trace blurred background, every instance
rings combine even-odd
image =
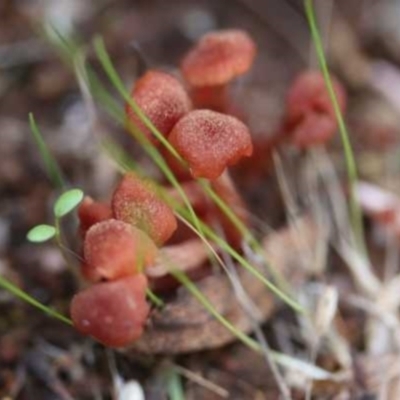
[[[52,26],[66,38],[78,38],[84,44],[86,57],[96,70],[101,70],[92,49],[92,38],[101,34],[116,67],[128,87],[147,68],[157,67],[176,72],[182,56],[199,37],[210,30],[232,27],[247,30],[258,44],[258,54],[253,70],[237,83],[234,91],[235,101],[249,117],[249,124],[255,140],[272,135],[279,125],[283,110],[285,92],[296,73],[305,68],[317,66],[301,0],[102,0],[92,1],[70,0],[0,0],[0,273],[43,302],[65,310],[74,287],[57,248],[50,245],[37,246],[27,243],[25,236],[30,227],[48,220],[54,193],[31,135],[27,115],[32,112],[47,142],[68,180],[94,197],[107,198],[116,180],[117,170],[100,148],[98,138],[105,133],[116,138],[142,162],[147,163],[140,152],[117,125],[98,109],[98,122],[94,125],[73,69],[60,58],[58,50],[48,41],[44,32],[46,26]],[[347,119],[359,159],[361,175],[379,183],[388,159],[394,172],[400,167],[397,160],[400,125],[400,0],[315,0],[316,8],[331,68],[349,90],[350,104]],[[95,398],[85,390],[84,379],[92,379],[103,398],[110,398],[107,374],[97,370],[91,359],[81,362],[82,348],[77,335],[0,290],[0,399],[14,391],[19,399],[45,399],[68,398],[56,379],[47,376],[46,368],[53,371],[55,362],[65,381],[75,383],[76,398]],[[273,194],[260,197],[259,188],[246,187],[245,171],[236,172],[238,185],[246,189],[245,196],[256,214],[273,224],[280,219],[271,211],[278,200]],[[385,186],[399,193],[396,174],[385,180]],[[330,151],[340,157],[340,147],[334,143]]]

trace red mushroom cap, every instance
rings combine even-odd
[[[95,281],[102,279],[112,280],[139,273],[145,267],[153,263],[157,252],[157,248],[150,238],[142,231],[126,223],[113,219],[94,224],[87,232],[84,243],[84,254],[85,262],[82,268],[82,272],[88,280]]]
[[[131,173],[125,175],[116,189],[113,195],[112,202],[112,208],[116,218],[139,228],[147,233],[154,241],[159,246],[169,239],[177,227],[176,219],[170,207],[160,198],[151,182],[144,180]]]
[[[227,83],[237,76],[243,74],[248,71],[252,64],[256,53],[256,45],[249,35],[244,31],[236,29],[228,29],[209,33],[203,36],[195,46],[185,57],[182,62],[181,67],[182,73],[187,82],[192,86],[207,86],[222,85]]]
[[[286,103],[288,116],[289,120],[293,122],[299,120],[306,114],[310,112],[314,112],[327,115],[335,119],[335,113],[333,107],[326,85],[323,74],[319,71],[306,71],[299,75],[291,86],[289,90]],[[347,99],[345,90],[341,83],[333,76],[331,76],[333,87],[342,113],[346,106]]]
[[[112,211],[110,206],[104,203],[94,201],[91,197],[85,196],[84,200],[80,203],[78,210],[78,216],[80,223],[80,230],[83,236],[84,236],[89,228],[93,225],[99,222],[112,218]]]
[[[170,131],[178,120],[191,109],[191,102],[189,97],[181,83],[175,78],[169,74],[159,71],[149,71],[139,79],[135,84],[131,93],[131,97],[162,135],[167,136]],[[158,143],[158,140],[131,107],[127,103],[126,111],[129,121],[136,127],[150,140],[154,143]]]
[[[299,75],[289,90],[286,102],[287,112],[287,122],[288,132],[292,138],[294,145],[301,148],[326,143],[335,133],[337,129],[336,115],[325,82],[323,75],[320,71],[306,71]],[[338,103],[342,113],[346,106],[346,94],[344,89],[340,82],[333,76],[332,79],[333,88],[337,97]]]
[[[106,346],[115,347],[122,347],[130,344],[141,336],[145,322],[149,312],[149,306],[146,302],[146,297],[147,280],[143,273],[111,282],[107,282],[96,284],[82,291],[74,296],[71,303],[70,312],[73,323],[77,330],[83,334],[91,336]]]
[[[191,172],[194,177],[201,177],[213,180],[219,177],[223,172],[227,166],[237,163],[241,157],[252,155],[253,148],[250,133],[247,127],[240,121],[234,117],[208,110],[195,110],[185,115],[175,126],[171,132],[168,139],[182,157],[189,165]]]
[[[336,120],[329,116],[312,112],[306,114],[300,123],[296,125],[291,134],[291,141],[293,145],[300,149],[304,149],[313,146],[325,144],[330,140],[337,130],[337,125]]]

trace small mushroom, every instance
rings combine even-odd
[[[286,102],[286,121],[285,121],[290,139],[296,147],[303,148],[320,144],[324,144],[332,138],[337,129],[336,115],[327,89],[323,75],[320,71],[306,71],[299,75],[290,88],[288,94]],[[341,111],[344,112],[346,105],[346,94],[344,88],[341,84],[335,77],[331,77],[334,89]]]
[[[143,112],[150,120],[163,136],[167,136],[171,129],[181,117],[191,109],[191,101],[182,84],[174,77],[166,73],[159,71],[151,70],[144,74],[135,84],[131,93],[132,98]],[[144,135],[156,145],[158,140],[131,107],[127,103],[126,108],[126,113],[130,122]]]
[[[87,232],[84,243],[84,256],[85,262],[82,267],[82,271],[85,277],[91,281],[97,281],[101,279],[112,280],[139,273],[147,266],[153,263],[157,252],[157,248],[151,239],[142,231],[122,221],[112,219],[94,224]]]
[[[93,225],[99,222],[112,218],[112,211],[110,206],[105,203],[94,201],[90,196],[85,196],[84,200],[80,203],[78,210],[78,216],[80,224],[80,231],[83,237],[89,228]]]
[[[227,84],[238,76],[247,72],[253,64],[256,52],[256,45],[250,36],[244,31],[237,29],[227,29],[208,33],[202,37],[199,41],[188,53],[184,58],[181,64],[181,72],[191,88],[191,95],[195,105],[198,108],[210,108],[217,111],[222,111],[226,112],[229,107],[229,94],[227,88]]]
[[[161,245],[170,238],[177,227],[177,222],[172,210],[161,198],[150,181],[145,181],[132,173],[128,173],[123,178],[117,187],[112,198],[112,208],[116,219],[126,222],[146,232],[157,245]]]
[[[246,125],[234,117],[209,110],[195,110],[190,112],[180,119],[171,132],[168,139],[177,151],[188,164],[193,177],[213,180],[217,178],[222,174],[226,167],[235,164],[244,156],[251,156],[253,149],[250,133]]]
[[[104,282],[93,285],[75,295],[72,300],[70,308],[70,312],[73,323],[77,330],[83,334],[91,336],[103,344],[110,347],[123,347],[129,345],[140,337],[149,312],[149,306],[146,302],[147,279],[143,274],[139,274],[110,282]]]

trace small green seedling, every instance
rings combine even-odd
[[[82,190],[78,189],[72,189],[65,192],[59,197],[55,203],[53,211],[56,218],[62,218],[70,212],[79,205],[79,203],[83,200],[84,194]]]
[[[45,242],[51,239],[55,236],[56,232],[56,228],[53,226],[45,224],[41,224],[36,226],[29,231],[27,235],[27,238],[30,242],[39,243]]]
[[[59,219],[63,217],[69,213],[78,206],[83,199],[84,195],[83,191],[79,189],[72,189],[67,191],[60,195],[56,201],[54,206],[53,211],[55,218],[55,226],[46,224],[41,224],[34,227],[29,231],[27,235],[27,239],[31,242],[36,243],[42,243],[60,235],[59,228]]]

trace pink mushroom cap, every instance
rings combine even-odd
[[[104,282],[93,285],[75,295],[72,300],[70,308],[70,312],[73,323],[77,330],[83,334],[91,336],[103,344],[110,347],[123,347],[129,345],[141,336],[149,311],[149,306],[146,301],[147,278],[142,274],[140,274],[110,282]]]
[[[181,64],[181,70],[185,79],[191,86],[196,87],[222,85],[227,83],[236,77],[247,72],[252,65],[256,54],[256,46],[253,40],[245,31],[237,29],[226,29],[205,34],[184,58]]]
[[[111,219],[93,225],[88,231],[85,237],[84,246],[84,256],[85,262],[82,267],[82,271],[85,277],[91,281],[97,281],[101,279],[112,280],[139,273],[147,266],[153,263],[157,253],[157,248],[151,239],[142,231],[122,221]]]
[[[141,110],[149,119],[162,135],[167,136],[170,131],[180,118],[192,108],[191,101],[183,86],[177,79],[170,75],[160,71],[150,70],[137,81],[132,89],[131,96]],[[148,127],[144,123],[129,104],[126,105],[126,112],[129,122],[155,144],[157,144],[158,140]]]
[[[174,213],[164,200],[160,197],[153,185],[148,181],[142,179],[132,173],[128,173],[123,178],[114,192],[112,199],[112,208],[116,219],[123,221],[139,228],[148,234],[149,237],[159,246],[169,239],[177,227],[177,222]]]
[[[197,178],[204,178],[212,180],[217,178],[222,174],[226,167],[235,164],[244,156],[251,156],[253,149],[250,133],[246,125],[234,117],[209,110],[194,110],[184,116],[175,126],[171,132],[168,139],[177,151],[188,164],[193,176]]]

